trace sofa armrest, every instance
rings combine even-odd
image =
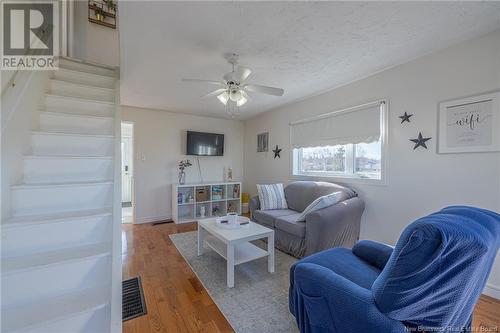
[[[393,251],[393,247],[385,244],[369,240],[362,240],[353,246],[352,251],[355,255],[372,265],[382,270],[383,270]]]
[[[260,209],[260,204],[259,197],[257,196],[255,196],[251,198],[249,202],[249,210],[251,219],[253,220],[253,212]]]
[[[406,332],[405,326],[400,322],[392,319],[380,312],[374,301],[371,290],[365,289],[327,268],[316,264],[298,262],[291,272],[293,275],[289,298],[289,306],[292,313],[296,317],[300,332],[334,332],[351,333],[370,332],[401,333]]]
[[[364,211],[364,201],[358,197],[354,197],[338,203],[310,213],[306,217],[306,256],[333,247],[351,247],[358,241],[359,237],[361,217]]]

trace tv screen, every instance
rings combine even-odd
[[[199,132],[187,131],[187,155],[208,156],[222,156],[224,149],[224,135],[222,134],[205,133]]]

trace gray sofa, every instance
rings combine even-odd
[[[258,196],[254,197],[250,200],[249,207],[252,220],[275,230],[275,244],[277,248],[295,257],[300,258],[333,247],[352,247],[359,238],[360,222],[364,209],[364,203],[353,190],[342,186],[325,182],[297,181],[289,184],[284,190],[288,209],[266,210],[260,210],[260,204]],[[296,222],[297,217],[309,204],[317,198],[338,191],[342,192],[341,199],[338,203],[307,214],[305,222]]]

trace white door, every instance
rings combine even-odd
[[[132,188],[131,151],[131,137],[122,137],[121,145],[122,167],[122,202],[131,202],[132,194],[131,196]]]

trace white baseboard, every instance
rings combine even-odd
[[[143,217],[137,217],[134,222],[134,224],[138,224],[149,223],[167,220],[171,219],[171,218],[170,214],[169,216],[161,216]]]
[[[489,284],[487,284],[483,290],[483,294],[500,300],[500,287]]]

